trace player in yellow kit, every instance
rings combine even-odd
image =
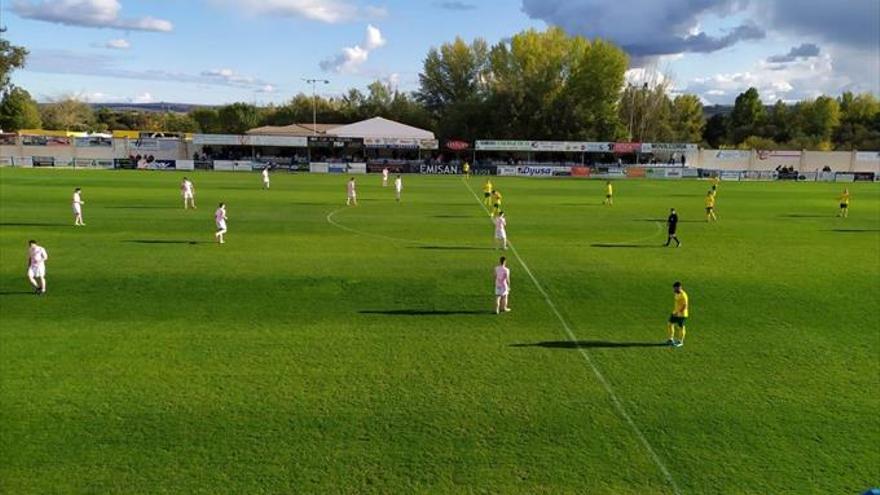
[[[613,205],[613,187],[610,181],[609,180],[606,184],[606,197],[603,203],[605,205],[609,205],[609,206]]]
[[[470,164],[466,161],[465,160],[462,166],[463,174],[465,175],[465,179],[470,177]]]
[[[489,215],[493,217],[501,213],[502,200],[503,198],[501,193],[497,190],[493,191],[491,196],[492,206],[492,211]]]
[[[482,189],[484,194],[483,202],[487,207],[491,206],[491,198],[494,187],[490,179],[487,179]]]
[[[842,194],[839,198],[839,205],[840,209],[838,215],[839,217],[846,218],[848,217],[848,209],[850,202],[850,195],[849,190],[845,188]]]
[[[689,305],[688,296],[682,286],[681,282],[676,281],[673,285],[674,297],[674,307],[668,321],[668,337],[667,344],[676,347],[683,347],[686,331],[686,323],[689,313]],[[680,337],[677,341],[675,338],[675,329],[676,325],[680,330]]]
[[[716,200],[714,191],[710,190],[707,194],[705,199],[706,217],[707,222],[717,221],[717,217],[715,212]]]

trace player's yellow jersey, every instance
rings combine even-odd
[[[470,171],[470,164],[466,162],[463,165],[463,170],[466,174],[467,173]]]
[[[494,188],[494,187],[491,181],[487,181],[482,188],[484,193],[491,194]]]
[[[840,203],[845,205],[849,205],[850,203],[850,195],[847,191],[847,193],[843,193],[840,197]]]
[[[608,184],[606,188],[606,193],[608,196],[612,196],[613,194],[613,188],[611,184]]]
[[[708,208],[714,208],[716,202],[714,194],[708,194],[705,199],[705,206]]]
[[[688,317],[689,311],[688,297],[687,293],[683,290],[680,292],[674,295],[674,302],[673,315],[683,317]]]
[[[502,195],[499,191],[495,191],[492,196],[492,199],[495,204],[501,204],[502,200]]]

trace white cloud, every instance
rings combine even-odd
[[[16,0],[12,5],[11,10],[22,18],[72,26],[163,32],[169,32],[173,30],[173,24],[169,21],[148,16],[133,18],[124,18],[119,16],[122,6],[118,0]]]
[[[367,62],[370,53],[375,50],[385,45],[387,41],[383,36],[380,30],[372,25],[367,25],[366,34],[363,46],[357,45],[350,47],[344,47],[339,54],[334,57],[325,60],[320,63],[321,69],[327,72],[333,72],[341,74],[355,74],[359,72],[362,65]]]
[[[277,90],[276,89],[273,85],[269,84],[267,84],[255,91],[258,93],[269,94],[273,93]]]
[[[251,76],[242,75],[229,68],[223,68],[204,71],[200,74],[204,77],[219,81],[221,81],[231,85],[256,85],[264,87],[268,85],[264,82],[262,82]]]
[[[331,24],[352,21],[361,19],[383,18],[387,13],[384,8],[373,6],[361,7],[345,0],[214,0],[243,10],[250,14],[289,17],[297,17]]]
[[[135,96],[132,100],[133,103],[150,103],[155,101],[151,94],[149,92],[145,92]]]
[[[387,41],[383,36],[379,29],[372,25],[368,25],[367,30],[365,42],[365,48],[367,51],[371,51],[381,47],[385,45]]]
[[[834,61],[829,53],[808,59],[803,59],[781,66],[762,60],[747,70],[733,73],[721,73],[706,77],[695,78],[687,82],[685,90],[696,94],[713,103],[728,104],[740,93],[751,87],[756,87],[765,103],[771,103],[780,100],[791,102],[807,98],[814,98],[822,94],[835,95],[848,88],[852,88],[856,82],[840,71],[835,70]]]
[[[112,39],[107,41],[104,45],[104,47],[109,49],[126,50],[132,46],[128,40],[119,38],[121,39]]]

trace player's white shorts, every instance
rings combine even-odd
[[[216,222],[217,231],[223,230],[227,230],[227,226],[225,221],[220,221]]]
[[[82,208],[80,204],[73,204],[72,208],[75,215],[80,215],[82,212]]]
[[[496,296],[505,296],[509,295],[510,290],[509,287],[497,287],[496,285],[495,292]]]
[[[357,194],[355,193],[350,193],[347,198],[353,200],[357,198]]]
[[[192,193],[190,192],[185,192],[187,193],[183,193],[183,199],[188,200],[192,200],[194,197]]]
[[[29,277],[40,278],[45,277],[45,264],[41,264],[29,266],[27,273]]]
[[[507,239],[507,235],[505,231],[496,231],[495,236],[496,239],[499,240],[505,240]]]

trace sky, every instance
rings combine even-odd
[[[625,49],[630,56],[629,80],[636,83],[668,78],[674,93],[696,93],[707,104],[729,104],[749,86],[757,87],[766,102],[797,100],[847,91],[880,93],[880,0],[861,0],[331,0],[1,0],[0,23],[8,29],[2,36],[30,51],[27,67],[13,74],[13,81],[43,103],[71,96],[92,102],[224,104],[239,101],[261,104],[282,103],[298,93],[313,91],[306,79],[328,80],[316,86],[319,93],[329,97],[381,80],[406,92],[418,89],[418,75],[427,51],[458,36],[469,41],[479,36],[494,45],[524,29],[560,26],[571,34],[608,39]]]

